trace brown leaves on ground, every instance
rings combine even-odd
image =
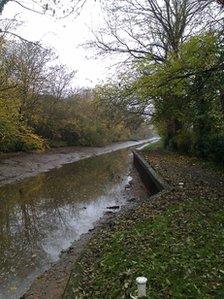
[[[117,289],[127,287],[127,291],[122,289],[122,294],[129,296],[130,292],[129,285],[136,273],[129,279],[130,276],[135,268],[135,252],[137,257],[140,249],[144,252],[149,254],[150,248],[149,243],[153,244],[157,239],[156,231],[151,230],[145,235],[138,235],[138,230],[134,229],[139,223],[139,219],[143,224],[145,220],[149,225],[163,213],[170,213],[170,208],[173,204],[183,203],[200,199],[196,205],[188,213],[187,222],[192,220],[193,229],[198,227],[196,214],[206,212],[206,205],[211,201],[215,202],[216,211],[223,209],[224,191],[224,175],[223,171],[208,168],[202,161],[197,161],[197,159],[172,153],[166,153],[158,151],[143,152],[144,157],[151,165],[170,185],[171,189],[157,195],[150,199],[143,198],[141,202],[134,208],[128,210],[117,218],[113,227],[105,226],[98,234],[93,237],[79,263],[82,275],[80,275],[78,280],[71,278],[70,285],[74,291],[77,286],[79,297],[81,293],[84,298],[90,298],[94,294],[95,298],[100,298],[101,293],[99,290],[101,284],[105,283],[104,288],[108,288],[109,294],[115,294]],[[174,227],[172,230],[184,233],[186,224],[184,218],[179,209],[178,214],[173,223]],[[116,283],[110,282],[101,274],[103,268],[113,280],[118,267],[121,274],[118,281],[119,285],[115,287]],[[122,269],[123,265],[127,266],[127,262],[122,261],[122,248],[127,248],[126,252],[133,257],[133,261],[130,261],[130,269]],[[169,239],[160,235],[158,241],[163,240],[169,243]],[[194,239],[187,238],[187,233],[185,242],[193,243]],[[71,287],[69,287],[65,298],[70,298],[70,294]],[[203,209],[200,209],[200,202],[205,202]],[[73,274],[75,277],[77,270],[77,264]],[[121,260],[116,262],[116,255]],[[140,262],[144,265],[144,259]],[[153,249],[152,254],[156,254]],[[101,264],[97,265],[98,260]],[[193,209],[198,209],[198,212]]]

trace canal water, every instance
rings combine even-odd
[[[80,161],[72,164],[68,164],[47,173],[43,173],[18,183],[4,186],[0,188],[0,298],[8,299],[19,298],[26,290],[37,276],[50,267],[52,263],[58,260],[60,252],[68,247],[84,233],[93,228],[94,224],[107,210],[107,206],[124,205],[127,200],[124,196],[124,189],[130,179],[131,156],[128,150],[121,151]]]

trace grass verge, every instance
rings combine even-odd
[[[161,139],[155,142],[150,143],[146,146],[144,148],[142,151],[143,152],[147,152],[152,151],[156,149],[162,149],[163,147],[163,143]]]
[[[205,168],[188,157],[150,151],[149,158],[157,171],[165,177],[173,187],[172,191],[159,197],[151,202],[143,203],[130,213],[117,220],[115,227],[101,231],[97,236],[92,239],[81,259],[75,265],[64,298],[109,298],[113,299],[130,298],[130,293],[134,294],[136,289],[135,280],[137,276],[145,275],[148,279],[148,298],[224,298],[224,198],[223,193],[224,179],[223,174]],[[184,189],[178,186],[179,181],[184,182]]]
[[[72,298],[76,294],[77,298],[129,298],[129,294],[135,292],[135,277],[143,275],[149,279],[149,298],[224,298],[224,236],[223,231],[224,211],[219,209],[219,205],[199,199],[195,199],[183,203],[170,206],[164,213],[156,216],[154,220],[140,220],[130,227],[104,236],[104,240],[98,248],[100,254],[96,260],[92,262],[91,268],[86,268],[82,260],[78,263],[80,277],[76,279],[75,272],[71,278],[66,298]],[[93,242],[88,250],[95,247]]]

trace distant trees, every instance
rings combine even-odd
[[[46,140],[51,144],[66,144],[99,145],[118,140],[122,140],[138,133],[150,119],[157,127],[167,148],[186,152],[222,161],[224,156],[224,78],[223,24],[222,1],[174,0],[108,0],[103,2],[106,21],[105,27],[95,33],[95,40],[89,44],[95,47],[102,53],[123,53],[128,57],[125,71],[119,77],[120,82],[97,87],[93,90],[76,94],[72,91],[71,86],[75,73],[69,71],[63,66],[55,66],[52,62],[53,53],[49,50],[43,49],[40,45],[21,42],[16,45],[5,41],[5,35],[1,40],[0,98],[4,122],[0,127],[2,134],[23,128],[20,136],[38,136],[38,146]],[[17,142],[16,149],[21,149],[21,144],[29,144],[28,149],[33,147],[34,141],[30,142]],[[16,132],[6,137],[16,141]],[[0,146],[6,144],[4,137]],[[5,146],[6,150],[14,146]],[[54,5],[64,4],[60,1]],[[45,9],[50,9],[48,5]]]
[[[108,86],[104,86],[88,92],[88,98],[86,98],[86,92],[82,93],[82,91],[79,92],[62,101],[55,101],[55,97],[43,96],[41,105],[42,109],[37,121],[33,126],[40,135],[49,140],[51,145],[61,145],[65,144],[72,145],[105,145],[105,144],[121,140],[125,140],[132,137],[139,138],[150,134],[150,132],[141,132],[140,129],[145,123],[143,118],[138,114],[133,114],[124,107],[122,109],[116,106],[111,107],[112,102],[105,97],[105,92],[107,95]]]
[[[0,144],[0,151],[14,150],[29,149],[43,146],[43,140],[34,134],[28,124],[31,118],[31,112],[34,114],[39,93],[41,89],[41,83],[43,83],[43,68],[45,68],[43,61],[38,54],[39,52],[44,50],[39,47],[34,48],[34,44],[24,44],[23,42],[16,44],[3,39],[0,47],[1,55],[0,60],[1,66],[1,70],[0,107],[0,129],[1,133]]]
[[[52,50],[43,48],[41,44],[36,44],[23,41],[18,42],[12,41],[8,41],[2,36],[0,46],[0,152],[38,149],[42,149],[47,146],[76,145],[103,145],[110,142],[127,139],[134,134],[138,133],[138,129],[143,121],[139,115],[134,118],[139,121],[134,126],[128,118],[128,111],[124,109],[122,110],[117,107],[112,108],[103,100],[103,95],[96,90],[74,92],[72,84],[74,79],[75,71],[68,71],[65,66],[56,64],[57,60]]]

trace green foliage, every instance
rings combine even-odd
[[[223,134],[212,136],[209,137],[208,144],[208,149],[209,147],[208,153],[209,157],[213,160],[223,165],[224,167],[224,132]]]
[[[223,161],[222,156],[222,149],[224,129],[223,90],[224,76],[222,68],[224,50],[222,42],[222,36],[214,32],[208,32],[206,34],[195,36],[181,46],[178,53],[169,53],[167,60],[161,64],[144,63],[139,65],[140,78],[134,83],[141,98],[150,99],[153,103],[155,110],[153,117],[154,124],[158,127],[158,130],[163,137],[164,143],[167,148],[198,155],[205,158],[211,158],[217,161]]]

